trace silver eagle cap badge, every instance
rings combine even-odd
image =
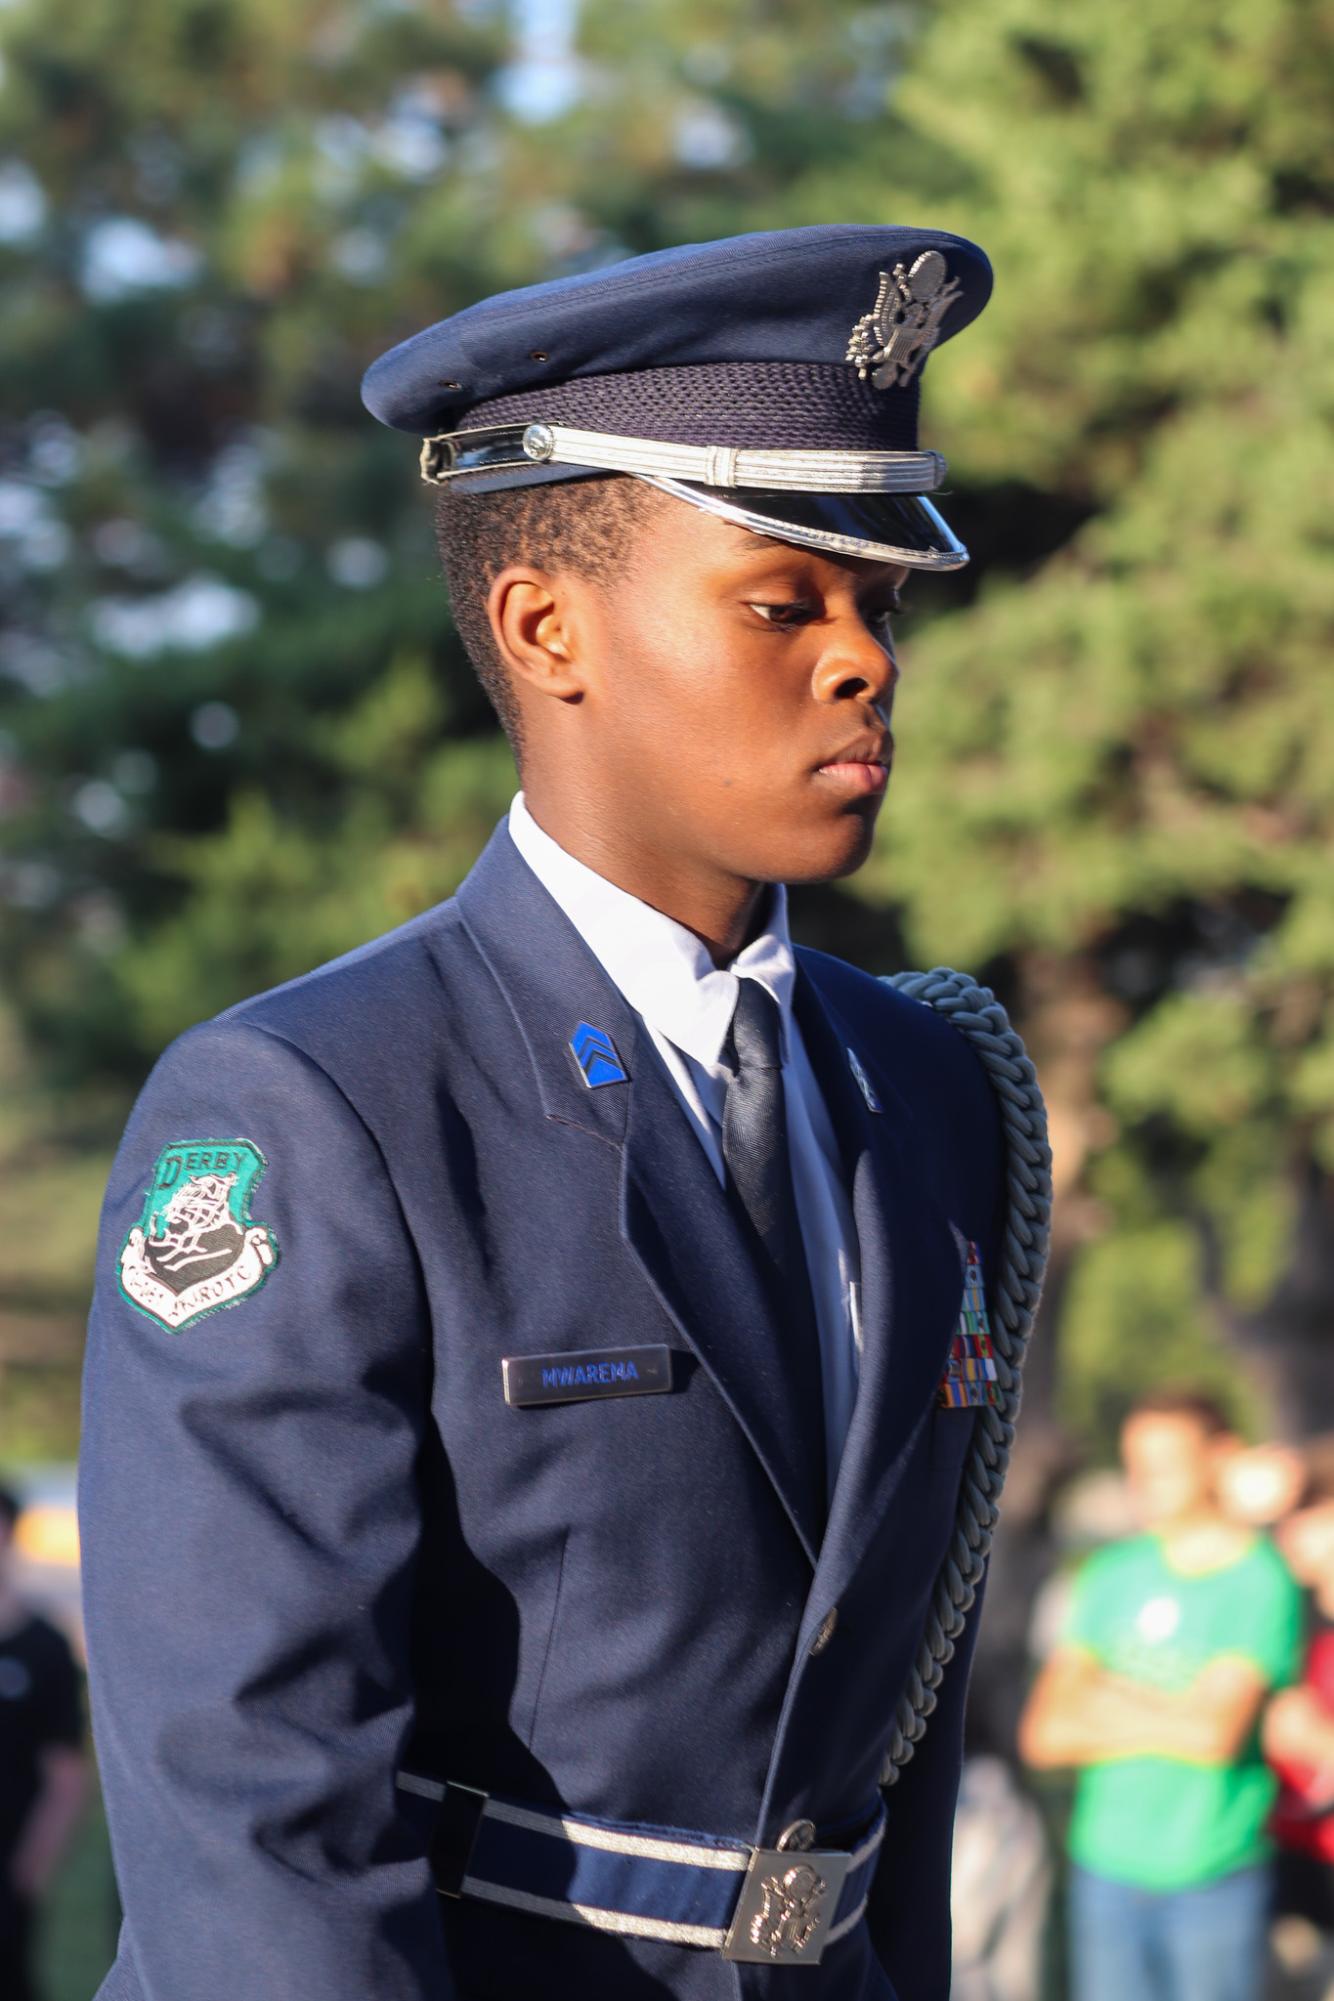
[[[876,389],[906,386],[937,340],[942,317],[963,291],[958,279],[948,279],[945,257],[934,249],[919,254],[909,270],[900,261],[891,273],[882,271],[875,306],[853,328],[845,359],[856,366],[859,379],[870,379]]]

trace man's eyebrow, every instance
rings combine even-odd
[[[736,523],[724,521],[736,539],[734,549],[728,551],[728,564],[745,564],[746,571],[762,574],[766,568],[799,566],[805,568],[828,561],[820,552],[799,544],[785,542],[777,537],[763,536]],[[882,591],[896,595],[903,590],[910,574],[901,574],[906,566],[891,562],[877,563],[864,559],[851,565],[833,564],[833,568],[841,574],[852,578],[859,598]]]
[[[727,526],[735,538],[732,547],[728,552],[728,560],[735,561],[748,560],[752,567],[764,562],[772,564],[783,563],[809,565],[821,561],[820,552],[800,544],[785,541],[780,538],[763,535],[728,521]]]
[[[774,559],[807,559],[813,552],[799,545],[785,542],[779,538],[760,535],[735,523],[727,522],[726,525],[733,537],[736,554]]]

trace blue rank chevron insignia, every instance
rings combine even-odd
[[[621,1063],[613,1041],[606,1032],[585,1022],[579,1022],[569,1044],[586,1087],[593,1088],[628,1081],[628,1074]]]

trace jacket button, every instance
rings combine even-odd
[[[818,1656],[826,1649],[836,1629],[838,1620],[838,1607],[833,1605],[827,1612],[821,1622],[810,1644],[809,1652],[813,1656]]]

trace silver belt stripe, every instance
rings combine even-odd
[[[725,1929],[654,1920],[588,1906],[573,1904],[494,1886],[465,1877],[461,1886],[462,1894],[534,1914],[581,1922],[601,1931],[711,1949],[721,1949],[728,1937]],[[828,1932],[826,1946],[836,1943],[856,1927],[865,1915],[868,1899],[864,1899]]]
[[[656,1837],[634,1835],[604,1828],[564,1816],[516,1806],[488,1797],[480,1818],[501,1822],[548,1835],[560,1834],[566,1839],[589,1847],[650,1859],[734,1871],[746,1869],[750,1860],[750,1849],[727,1849]],[[444,1798],[444,1783],[405,1772],[397,1774],[398,1789],[437,1801]]]
[[[654,1919],[546,1898],[464,1877],[461,1887],[462,1894],[497,1904],[567,1921],[575,1920],[602,1931],[706,1948],[721,1948],[728,1934],[723,1929]]]
[[[589,1824],[492,1801],[485,1810],[485,1817],[548,1835],[557,1828],[571,1841],[588,1847],[650,1859],[724,1870],[745,1870],[749,1861],[749,1851],[718,1849],[654,1837],[621,1834]]]

